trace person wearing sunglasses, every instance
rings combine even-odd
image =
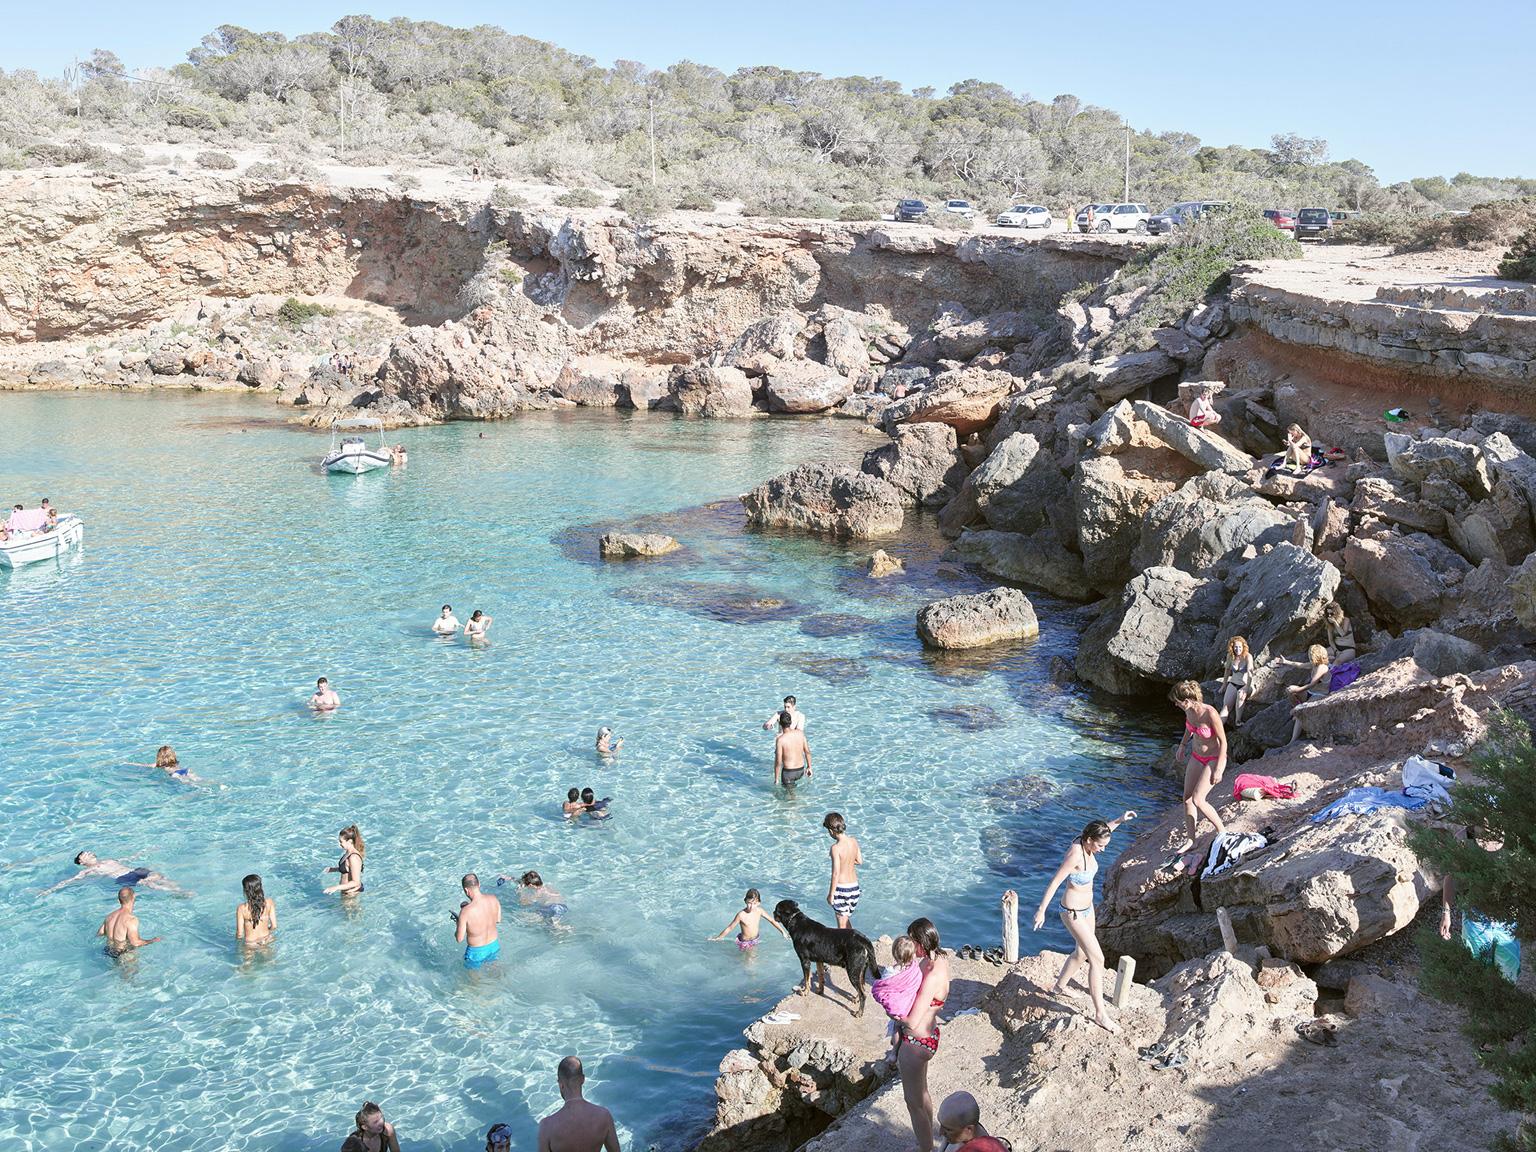
[[[485,1152],[507,1152],[511,1145],[512,1136],[510,1127],[506,1124],[497,1122],[487,1131],[486,1136]]]

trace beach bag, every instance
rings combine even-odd
[[[1361,673],[1359,663],[1352,661],[1347,661],[1334,666],[1331,670],[1329,685],[1329,693],[1336,692],[1348,686],[1357,680]]]
[[[1470,912],[1463,917],[1462,941],[1471,953],[1484,964],[1495,967],[1502,976],[1511,983],[1517,983],[1520,969],[1520,944],[1509,925],[1503,922],[1492,921]]]

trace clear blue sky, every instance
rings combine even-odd
[[[1323,2],[1055,3],[948,0],[768,0],[706,3],[695,0],[568,0],[525,5],[472,0],[389,0],[389,6],[292,0],[30,2],[5,3],[0,66],[57,74],[70,59],[99,46],[117,51],[129,67],[174,64],[221,22],[290,35],[321,30],[348,12],[430,19],[456,26],[495,24],[609,63],[622,57],[660,68],[685,58],[730,71],[742,65],[771,64],[834,75],[869,74],[941,90],[966,77],[994,81],[1043,100],[1067,91],[1122,113],[1136,129],[1191,131],[1209,145],[1267,146],[1271,134],[1290,131],[1329,139],[1333,158],[1361,158],[1387,183],[1423,174],[1536,175],[1536,111],[1533,94],[1536,0],[1348,0]]]

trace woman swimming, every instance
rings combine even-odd
[[[492,617],[486,615],[479,609],[473,611],[470,618],[464,628],[464,635],[471,639],[484,639],[489,628],[493,621]]]
[[[919,1152],[932,1152],[934,1145],[935,1115],[927,1081],[928,1063],[938,1051],[940,1031],[937,1016],[949,992],[950,976],[948,955],[941,946],[938,931],[929,919],[921,918],[911,923],[906,934],[913,942],[922,977],[911,1011],[898,1023],[901,1033],[897,1056],[897,1065]]]
[[[1230,716],[1233,724],[1240,724],[1242,709],[1248,698],[1254,663],[1246,638],[1233,635],[1228,644],[1222,684],[1223,702],[1219,713],[1224,721]]]
[[[199,779],[186,768],[181,766],[173,747],[169,745],[161,745],[157,752],[154,764],[133,763],[132,766],[141,767],[154,767],[166,772],[171,778],[183,782],[194,782]]]
[[[324,889],[325,894],[339,893],[348,895],[362,893],[364,889],[363,880],[365,845],[358,826],[354,824],[341,830],[337,838],[343,853],[337,865],[326,869],[325,873],[338,873],[341,878],[340,883]]]
[[[1200,817],[1209,819],[1218,835],[1225,833],[1224,823],[1207,799],[1210,789],[1219,782],[1225,770],[1228,750],[1222,717],[1215,708],[1204,702],[1200,685],[1191,679],[1175,683],[1168,698],[1185,716],[1185,729],[1176,752],[1175,768],[1184,757],[1186,745],[1189,749],[1184,785],[1183,804],[1185,813],[1186,839],[1176,851],[1181,855],[1192,850],[1195,845]]]
[[[259,874],[249,874],[241,881],[245,900],[236,907],[236,935],[238,940],[247,945],[263,944],[273,936],[277,925],[274,901],[264,895],[262,882]]]
[[[1093,885],[1098,868],[1097,856],[1107,845],[1114,830],[1121,824],[1135,818],[1135,811],[1127,811],[1119,818],[1110,822],[1096,820],[1089,823],[1071,844],[1043,896],[1034,920],[1034,931],[1043,928],[1047,909],[1057,890],[1065,882],[1062,892],[1061,917],[1076,946],[1064,964],[1051,991],[1060,994],[1069,991],[1072,978],[1085,962],[1089,965],[1088,986],[1097,1024],[1111,1032],[1119,1032],[1119,1027],[1107,1014],[1103,999],[1104,957],[1096,938]]]
[[[610,727],[602,726],[598,731],[596,739],[596,751],[599,756],[606,757],[616,756],[622,749],[624,742],[623,738],[615,738]]]

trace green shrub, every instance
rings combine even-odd
[[[556,197],[555,204],[560,207],[567,208],[595,208],[603,206],[605,202],[604,198],[598,193],[588,188],[575,188],[562,193]]]
[[[389,175],[389,180],[404,192],[410,192],[420,187],[422,182],[419,176],[409,171],[392,171]]]
[[[880,214],[877,208],[867,203],[855,203],[846,205],[838,212],[838,219],[844,221],[868,221],[880,219]]]
[[[314,303],[299,300],[289,296],[278,309],[276,315],[280,322],[295,327],[300,327],[308,321],[316,317],[334,315],[334,309]]]
[[[1356,244],[1380,244],[1396,246],[1410,242],[1416,235],[1414,219],[1400,213],[1365,213],[1345,220],[1328,231],[1329,242]]]
[[[207,132],[215,131],[221,126],[218,118],[210,112],[198,107],[187,105],[170,105],[164,111],[165,120],[168,125]]]
[[[1536,197],[1486,202],[1460,214],[1443,214],[1424,218],[1417,223],[1414,236],[1408,241],[1399,245],[1397,250],[1406,251],[1442,248],[1464,248],[1483,249],[1510,246],[1521,233],[1536,226]]]
[[[286,166],[267,161],[261,161],[250,164],[244,172],[244,176],[249,179],[276,182],[285,181],[288,177]]]
[[[1507,253],[1498,266],[1497,272],[1501,278],[1526,281],[1536,283],[1536,227],[1532,227],[1517,237]]]
[[[196,153],[195,162],[201,168],[216,170],[231,170],[237,167],[236,161],[226,153],[213,150],[207,150]]]
[[[949,231],[973,231],[977,224],[976,218],[968,219],[958,214],[944,211],[941,205],[930,207],[922,222],[938,229]]]
[[[46,166],[60,166],[72,164],[102,164],[119,159],[117,154],[94,144],[79,140],[63,142],[53,141],[42,141],[27,145],[22,151],[34,162]]]
[[[489,201],[493,208],[507,211],[521,209],[528,207],[528,201],[506,185],[498,183],[493,188],[490,194]]]
[[[647,223],[656,216],[675,207],[677,200],[664,187],[643,183],[634,185],[620,193],[614,205],[638,224]]]
[[[699,191],[690,191],[682,195],[678,202],[677,207],[682,210],[712,212],[716,210],[716,201],[709,194]]]

